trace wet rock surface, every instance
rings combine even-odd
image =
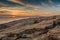
[[[23,19],[23,20],[16,20],[17,21],[10,22],[2,25],[0,25],[0,28],[1,30],[0,30],[0,40],[60,40],[60,16],[43,17],[45,18],[35,17],[35,18],[28,18],[28,19]],[[5,27],[7,24],[9,27],[3,28],[3,27]],[[3,27],[2,27],[3,26]],[[2,28],[2,29],[1,28]]]

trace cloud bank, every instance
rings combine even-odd
[[[59,14],[60,12],[59,13],[60,9],[60,0],[0,0],[0,12],[6,10],[10,12],[5,13],[7,12],[4,13],[7,14],[9,13],[9,15],[38,15],[36,14],[40,15],[44,15],[55,14]],[[2,13],[0,13],[0,14],[1,14]]]

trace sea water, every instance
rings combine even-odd
[[[30,17],[22,17],[18,18],[0,18],[0,24],[7,23],[15,20],[19,20],[28,18]]]

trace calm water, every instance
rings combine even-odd
[[[30,17],[22,17],[18,18],[0,18],[0,24],[5,23],[16,20],[19,20],[28,18]]]

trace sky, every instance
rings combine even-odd
[[[0,0],[0,15],[9,15],[22,16],[47,16],[56,15],[60,15],[60,0]]]

